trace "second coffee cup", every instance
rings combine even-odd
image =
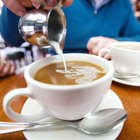
[[[116,72],[129,75],[129,74],[131,75],[132,74],[136,74],[140,75],[140,67],[139,63],[140,57],[140,43],[138,42],[131,42],[123,41],[125,42],[121,42],[113,43],[110,47],[110,49],[108,49],[104,48],[100,50],[99,55],[102,56],[102,54],[106,52],[110,54],[111,58],[111,62],[113,63],[114,68]],[[128,80],[134,81],[132,80],[136,81],[138,80],[139,82],[138,78],[132,78]]]

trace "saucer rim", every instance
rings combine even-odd
[[[108,137],[108,135],[112,137],[114,138],[112,139],[116,139],[120,134],[123,128],[124,124],[123,122],[117,129],[104,133],[100,135],[95,135],[93,136],[98,138],[96,139],[100,139],[101,136],[101,140],[103,136],[104,137],[106,138],[103,140],[109,140]],[[109,97],[112,93],[112,96],[115,96],[111,98],[115,98],[114,102],[115,101],[117,100],[118,103],[119,101],[118,105],[115,105],[117,106],[114,108],[119,108],[124,109],[124,107],[121,100],[120,99],[116,93],[111,89],[109,89],[105,96],[108,94],[111,94],[109,95],[108,95]],[[31,134],[39,131],[37,131],[31,132],[31,133],[28,131],[24,131],[23,133],[26,139],[29,140],[39,140],[36,138],[37,139],[32,139],[35,138],[30,135],[33,135]],[[24,104],[22,109],[21,110],[21,114],[23,114],[27,112],[27,110],[30,110],[28,109],[27,108],[28,104],[30,104],[27,102],[31,102],[32,99],[27,99]],[[110,107],[103,107],[103,106],[102,104],[100,108],[100,104],[99,107],[97,107],[96,111],[107,108],[112,108]],[[78,134],[82,136],[83,133]],[[42,132],[43,134],[46,132]],[[92,135],[88,135],[86,136],[90,136]],[[78,131],[77,131],[78,133],[80,132]],[[119,106],[120,107],[116,107],[118,106]],[[57,139],[59,140],[59,138]],[[94,138],[92,139],[94,140]]]
[[[130,81],[125,80],[114,77],[113,76],[113,81],[118,83],[131,86],[140,87],[140,83],[136,82]]]

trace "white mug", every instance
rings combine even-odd
[[[46,58],[44,58],[35,62],[28,67],[25,71],[24,76],[27,83],[27,87],[26,88],[16,89],[9,92],[5,97],[3,102],[3,106],[4,110],[8,117],[15,121],[30,122],[36,121],[43,118],[47,116],[48,113],[53,116],[60,119],[67,120],[75,120],[80,119],[86,116],[90,112],[95,110],[101,101],[104,96],[110,88],[112,81],[113,74],[114,70],[112,64],[110,63],[106,60],[98,56],[91,55],[87,54],[78,54],[74,53],[76,54],[65,54],[64,56],[67,62],[69,60],[73,61],[77,60],[78,61],[84,61],[96,64],[102,67],[104,70],[106,74],[102,77],[94,81],[92,81],[88,83],[77,85],[63,85],[61,86],[48,84],[37,81],[33,78],[37,71],[41,68],[49,64],[56,62],[62,62],[61,58],[57,55]],[[42,107],[42,110],[35,114],[30,115],[26,115],[18,114],[13,110],[12,109],[10,105],[11,100],[19,96],[26,96],[30,98],[34,99],[38,101]]]
[[[101,55],[106,52],[110,54],[112,63],[113,63],[115,71],[121,73],[125,73],[140,74],[140,63],[139,65],[140,57],[140,42],[128,42],[124,41],[126,42],[117,42],[112,44],[109,49],[104,48],[100,50],[99,55],[99,56],[103,56]]]

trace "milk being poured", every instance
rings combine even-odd
[[[66,61],[65,60],[63,52],[58,42],[54,41],[50,41],[51,46],[53,46],[57,54],[60,55],[61,58],[64,65],[64,70],[61,70],[57,69],[56,72],[66,74],[74,74],[79,75],[79,73],[75,71],[71,71],[67,69]]]
[[[62,60],[64,65],[64,69],[63,73],[69,71],[67,69],[66,62],[64,57],[63,52],[58,42],[54,41],[50,41],[50,43],[54,48],[57,54],[60,55],[60,56]]]

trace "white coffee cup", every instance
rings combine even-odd
[[[3,102],[3,106],[4,110],[8,117],[12,119],[13,120],[20,122],[31,122],[36,121],[45,117],[48,113],[51,115],[60,119],[67,120],[75,120],[80,119],[86,116],[87,114],[96,109],[102,99],[107,92],[110,88],[112,80],[114,69],[111,63],[110,63],[106,60],[98,56],[91,55],[87,54],[78,54],[74,53],[76,54],[66,54],[64,55],[66,60],[72,60],[84,61],[96,64],[102,67],[104,70],[106,74],[102,77],[94,81],[85,84],[75,85],[64,85],[60,86],[56,85],[52,85],[44,83],[37,81],[33,78],[36,72],[41,68],[49,64],[62,61],[60,56],[57,55],[46,58],[44,58],[35,62],[28,67],[25,71],[24,76],[27,83],[27,87],[25,88],[16,89],[9,92],[5,97]],[[26,96],[30,98],[34,99],[38,101],[42,107],[42,110],[35,114],[25,116],[21,114],[17,114],[14,110],[13,111],[10,105],[11,101],[17,97],[19,96]]]
[[[128,73],[135,74],[140,74],[140,63],[139,65],[140,57],[140,42],[128,42],[124,41],[126,42],[119,42],[113,43],[110,47],[110,49],[108,49],[104,48],[100,50],[99,55],[100,56],[102,56],[102,54],[107,52],[108,53],[110,54],[112,63],[113,63],[115,71],[121,73],[126,73],[130,74]]]

